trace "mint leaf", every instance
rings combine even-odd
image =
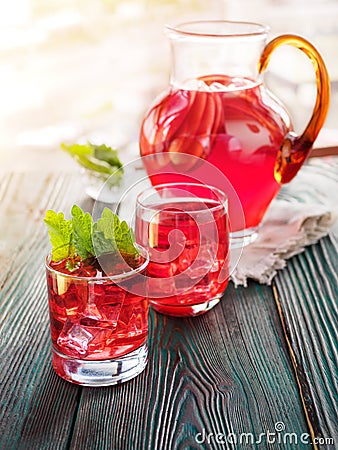
[[[67,152],[71,156],[82,166],[92,171],[93,171],[108,175],[111,174],[112,170],[111,166],[105,161],[101,161],[94,156],[94,148],[90,145],[85,145],[75,144],[71,145],[61,144],[61,148]]]
[[[72,220],[66,220],[63,213],[57,213],[51,210],[47,211],[46,216],[44,220],[47,226],[52,246],[52,261],[58,262],[64,259],[68,259],[66,268],[70,271],[76,270],[79,266],[79,260],[77,256],[84,260],[94,256],[98,257],[105,254],[119,252],[128,257],[133,258],[140,254],[135,245],[135,238],[133,232],[125,221],[120,221],[119,217],[106,207],[103,211],[101,218],[94,224],[90,213],[85,213],[79,206],[75,205],[71,209]]]
[[[95,254],[97,257],[107,253],[112,253],[117,251],[117,248],[115,242],[111,240],[105,238],[104,233],[98,229],[97,223],[94,223],[93,230],[93,245]]]
[[[118,216],[112,212],[113,211],[108,208],[104,208],[101,217],[97,222],[97,229],[103,233],[105,238],[109,240],[115,241],[115,235],[116,231],[120,225],[120,221]]]
[[[73,237],[72,230],[72,223],[70,220],[66,220],[63,213],[57,213],[51,210],[47,210],[44,221],[48,228],[48,232],[50,237],[50,241],[52,246],[52,260],[57,262],[74,255]]]
[[[99,146],[91,144],[89,144],[93,149],[95,158],[99,159],[99,160],[107,162],[110,166],[113,166],[117,168],[122,168],[122,164],[118,156],[118,151],[109,147],[104,144]]]
[[[72,219],[73,237],[75,252],[83,259],[87,258],[94,255],[94,250],[92,240],[93,219],[89,213],[85,213],[79,206],[75,205],[71,209]]]
[[[121,222],[118,216],[109,209],[105,208],[102,213],[101,217],[96,223],[94,229],[95,231],[94,246],[96,254],[106,253],[115,251],[118,249],[121,253],[125,253],[131,255],[138,255],[139,253],[134,244],[135,240],[133,232],[125,221]],[[105,242],[106,250],[101,252],[104,249],[101,242]]]
[[[109,179],[111,185],[117,185],[121,181],[123,174],[123,166],[118,156],[118,151],[107,146],[104,144],[100,146],[89,143],[85,145],[81,144],[75,144],[69,145],[62,143],[61,148],[65,151],[83,167],[90,171],[95,173],[104,180]],[[109,178],[112,174],[114,177]]]
[[[87,155],[92,156],[94,152],[93,153],[93,148],[89,145],[76,144],[68,145],[62,142],[61,147],[61,148],[68,153],[73,157],[78,156],[85,156]]]
[[[118,235],[116,232],[116,239],[117,245],[120,251],[121,252],[127,254],[139,254],[139,252],[135,246],[134,243],[135,243],[135,239],[133,231],[124,220],[120,224],[120,228],[118,229],[119,233]]]
[[[96,255],[101,255],[105,253],[111,253],[117,251],[117,246],[114,237],[114,229],[118,222],[119,224],[119,219],[112,211],[107,208],[105,208],[102,213],[101,218],[94,225],[93,236],[93,240],[94,248]]]
[[[80,165],[89,170],[107,176],[107,177],[113,173],[112,169],[109,165],[109,164],[103,161],[96,160],[96,159],[90,156],[78,155],[75,159]]]

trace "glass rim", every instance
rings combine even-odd
[[[124,279],[135,275],[141,272],[146,269],[149,263],[150,259],[149,253],[146,248],[138,244],[134,245],[140,250],[141,256],[145,258],[145,260],[140,266],[135,269],[131,269],[130,271],[115,275],[107,276],[97,276],[93,277],[79,276],[70,274],[66,274],[57,270],[53,268],[49,265],[51,258],[52,253],[50,251],[47,255],[45,259],[45,267],[48,271],[56,274],[65,278],[82,281],[92,282],[97,281],[105,281],[109,280],[111,281]]]
[[[193,215],[199,213],[209,211],[213,212],[222,209],[224,209],[227,214],[228,212],[228,198],[226,194],[220,189],[216,187],[207,184],[203,184],[186,182],[174,182],[170,183],[166,183],[160,184],[146,188],[142,192],[137,195],[136,202],[137,206],[141,207],[142,209],[150,211],[159,212],[159,210],[155,209],[150,205],[146,205],[141,202],[140,198],[148,192],[159,189],[168,188],[172,188],[180,186],[190,186],[207,189],[215,193],[218,198],[218,204],[212,207],[205,209],[205,208],[192,211],[169,211],[165,210],[167,214],[186,214],[188,213]],[[165,199],[170,201],[170,198]],[[209,199],[204,198],[205,201]]]
[[[258,36],[266,36],[270,29],[270,27],[256,22],[244,21],[216,20],[198,20],[194,21],[189,21],[180,23],[176,25],[166,25],[165,30],[169,35],[176,36],[181,36],[217,38],[243,37]],[[212,31],[212,27],[216,26],[220,26],[224,25],[234,28],[232,31],[219,31],[221,32]],[[210,26],[210,31],[205,30],[203,31],[194,30],[193,27],[198,25]],[[239,29],[236,32],[235,28]]]

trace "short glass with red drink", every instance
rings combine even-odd
[[[52,364],[57,374],[68,381],[85,386],[107,386],[130,380],[143,371],[146,366],[148,351],[147,345],[148,327],[148,299],[146,293],[146,278],[144,274],[149,261],[147,252],[139,247],[140,252],[137,267],[130,267],[124,261],[119,274],[117,269],[113,275],[107,276],[101,269],[96,259],[83,265],[79,271],[71,272],[67,269],[65,260],[54,264],[48,255],[46,262],[46,269],[52,344]]]
[[[135,230],[137,242],[146,247],[149,253],[150,261],[147,269],[149,302],[153,309],[160,313],[172,316],[185,317],[194,316],[207,312],[219,302],[227,286],[229,274],[229,243],[227,197],[222,191],[211,186],[191,183],[169,183],[146,189],[137,197]]]

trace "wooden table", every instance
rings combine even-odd
[[[150,359],[146,370],[134,380],[118,386],[102,388],[86,388],[71,384],[56,376],[51,365],[49,322],[43,260],[50,247],[42,219],[48,208],[67,212],[75,201],[89,211],[92,205],[77,174],[8,173],[1,176],[0,190],[1,376],[0,449],[107,449],[120,450],[229,449],[256,448],[283,449],[338,448],[337,413],[337,250],[334,236],[330,235],[289,261],[286,269],[281,270],[270,287],[251,282],[247,288],[235,288],[230,284],[221,303],[205,315],[191,319],[174,319],[150,313]]]

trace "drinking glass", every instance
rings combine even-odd
[[[185,317],[199,315],[209,310],[219,302],[227,286],[229,274],[229,243],[227,197],[221,190],[211,186],[192,183],[170,183],[148,188],[137,197],[135,234],[137,242],[148,249],[150,260],[147,270],[149,303],[157,312],[173,316]]]
[[[141,373],[146,368],[148,351],[147,343],[148,329],[148,300],[146,294],[146,278],[144,274],[149,261],[147,253],[144,249],[139,249],[144,261],[138,268],[112,276],[78,276],[64,273],[50,266],[51,256],[46,258],[46,270],[52,345],[52,364],[57,374],[68,381],[85,386],[107,386],[127,381]]]

